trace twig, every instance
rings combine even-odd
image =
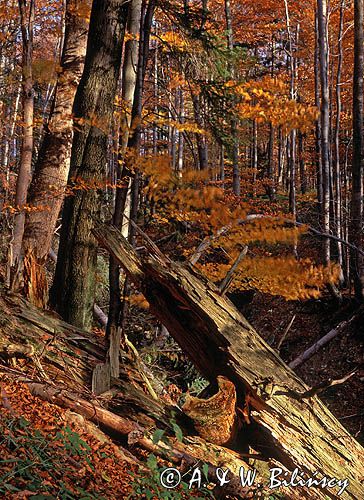
[[[153,252],[154,255],[159,257],[163,263],[167,261],[170,262],[169,258],[163,254],[157,246],[145,232],[131,219],[125,215],[124,216],[134,228],[139,235],[144,239],[146,243],[146,247]]]
[[[308,390],[301,393],[291,389],[284,391],[276,391],[274,394],[275,396],[280,395],[287,395],[299,401],[311,398],[320,393],[333,386],[345,383],[348,380],[357,372],[358,368],[357,368],[351,372],[340,379],[328,379],[315,386]]]
[[[291,328],[296,317],[295,313],[292,317],[292,318],[285,330],[282,336],[277,345],[276,349],[279,351],[290,329]]]
[[[343,420],[356,417],[360,417],[364,416],[364,412],[360,413],[358,413],[345,416],[341,417],[338,417],[339,420]]]
[[[233,276],[238,267],[240,263],[246,255],[248,250],[248,246],[245,246],[236,259],[232,265],[230,269],[221,283],[219,287],[220,294],[223,296],[227,291],[230,286],[233,279]]]
[[[241,219],[236,222],[223,227],[220,229],[213,235],[204,239],[197,248],[190,259],[190,263],[195,265],[201,256],[209,247],[213,241],[227,232],[236,224],[241,225],[256,219],[267,218],[274,220],[275,219],[280,220],[285,223],[293,225],[297,227],[306,227],[308,232],[312,235],[333,240],[334,241],[340,242],[344,245],[354,250],[364,257],[364,251],[354,245],[343,239],[334,235],[327,233],[323,233],[316,229],[301,222],[295,221],[291,219],[282,219],[278,217],[261,214],[249,214],[245,219]]]

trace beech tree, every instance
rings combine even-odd
[[[72,146],[71,162],[68,186],[75,187],[79,181],[91,185],[94,189],[77,190],[65,199],[62,220],[62,225],[55,276],[51,291],[51,303],[67,321],[78,326],[89,327],[92,321],[92,311],[94,302],[97,255],[97,244],[91,232],[95,220],[100,215],[100,191],[105,181],[105,171],[107,160],[108,138],[113,110],[113,106],[120,70],[123,39],[128,13],[128,4],[123,0],[94,0],[92,6],[84,70],[77,91],[73,108],[75,128]]]
[[[330,233],[330,181],[329,144],[330,121],[329,112],[329,104],[328,59],[328,46],[327,33],[328,13],[326,0],[317,0],[318,32],[319,60],[321,91],[321,143],[322,167],[322,184],[323,188],[322,213],[323,228],[326,233]],[[330,262],[330,243],[329,239],[324,239],[324,259],[326,263]]]
[[[16,216],[14,222],[12,249],[10,260],[10,265],[13,269],[13,274],[12,279],[17,275],[15,267],[20,264],[20,259],[21,245],[24,229],[25,214],[22,210],[22,206],[26,203],[28,189],[31,179],[31,169],[33,149],[33,127],[34,95],[32,69],[33,61],[33,41],[35,0],[30,0],[29,4],[26,0],[19,0],[19,7],[21,23],[22,45],[22,88],[23,96],[22,100],[23,110],[23,132],[20,164],[16,187],[15,205],[21,209]]]
[[[359,250],[362,249],[363,198],[363,82],[364,60],[364,50],[363,45],[364,41],[363,30],[363,0],[354,0],[354,61],[353,84],[353,148],[352,171],[352,188],[351,211],[351,240]],[[356,297],[360,302],[363,300],[363,284],[361,278],[363,273],[362,266],[362,256],[360,256],[358,251],[353,251],[352,261],[351,265]]]

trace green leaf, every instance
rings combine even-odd
[[[157,459],[155,455],[154,454],[150,454],[148,457],[147,462],[148,467],[153,470],[155,470],[157,467]]]
[[[209,481],[208,476],[208,468],[209,470],[208,464],[204,463],[202,467],[202,470],[205,477],[207,481]]]
[[[183,433],[180,427],[176,422],[172,422],[172,427],[175,433],[175,435],[178,441],[182,443],[183,441]]]
[[[165,432],[164,430],[160,429],[156,429],[154,433],[152,438],[153,444],[157,444],[161,439],[163,436]]]

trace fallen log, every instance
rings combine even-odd
[[[215,382],[219,375],[225,376],[235,384],[238,401],[241,407],[250,402],[252,425],[258,429],[261,437],[261,443],[255,444],[255,448],[278,461],[291,472],[297,468],[304,477],[336,478],[349,483],[340,498],[356,500],[364,495],[364,450],[329,411],[317,396],[304,400],[298,397],[310,390],[264,341],[228,299],[219,295],[219,290],[190,264],[184,265],[171,262],[152,252],[149,257],[141,259],[116,228],[98,224],[93,233],[100,244],[114,256],[149,302],[153,313],[165,326],[203,375],[211,382]],[[302,498],[337,498],[338,491],[331,488],[313,490],[306,483],[297,488]]]
[[[125,358],[119,380],[114,380],[112,391],[97,397],[90,390],[92,370],[104,359],[105,354],[103,340],[64,322],[55,314],[39,309],[15,294],[0,297],[0,381],[3,374],[28,385],[34,395],[70,410],[102,427],[111,437],[123,437],[127,447],[137,445],[172,462],[183,472],[183,467],[192,468],[206,463],[209,467],[210,475],[213,480],[216,467],[228,468],[231,472],[229,485],[225,485],[224,491],[240,498],[248,498],[254,495],[257,487],[241,488],[239,472],[240,468],[249,469],[249,465],[240,454],[228,449],[209,443],[198,437],[190,437],[191,424],[177,407],[171,407],[161,399],[157,401],[143,391],[144,380],[140,373]],[[150,437],[156,429],[164,429],[168,438],[168,443],[154,443]],[[179,423],[184,435],[183,444],[174,437],[173,422]],[[268,465],[266,465],[263,478],[256,476],[262,484],[268,484]],[[5,396],[2,400],[2,406],[9,408]],[[1,363],[1,346],[3,346],[3,363]],[[259,455],[253,454],[252,458],[258,461]],[[17,353],[21,351],[22,356],[20,360]],[[292,498],[297,498],[292,490]],[[41,371],[35,361],[41,365]],[[19,346],[14,349],[8,346]]]
[[[91,403],[66,390],[40,383],[28,383],[29,387],[32,394],[44,400],[75,412],[95,423],[116,437],[127,437],[129,445],[138,445],[150,452],[154,453],[179,466],[185,464],[189,467],[197,467],[200,460],[208,466],[211,478],[216,480],[215,472],[217,468],[228,468],[230,473],[230,483],[224,485],[225,493],[229,493],[242,498],[255,498],[256,491],[268,493],[267,487],[257,487],[263,482],[261,478],[257,477],[254,485],[245,487],[241,486],[240,473],[241,467],[247,472],[251,467],[237,454],[219,446],[210,444],[199,438],[185,438],[185,443],[180,442],[175,438],[170,437],[164,441],[155,442],[149,437],[146,429],[131,419],[112,413],[95,402]],[[299,498],[297,495],[289,498]]]

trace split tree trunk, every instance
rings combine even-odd
[[[262,339],[228,299],[220,296],[218,289],[190,265],[186,267],[173,263],[158,253],[141,262],[133,249],[115,228],[104,226],[99,226],[93,231],[98,240],[119,262],[150,303],[151,310],[164,325],[204,376],[213,382],[222,374],[235,384],[240,405],[250,404],[252,423],[257,427],[262,439],[262,448],[292,471],[296,466],[310,478],[316,470],[320,475],[349,479],[349,486],[340,498],[356,500],[362,496],[364,467],[362,459],[364,450],[333,416],[316,396],[309,399],[301,398],[308,388]],[[304,486],[300,490],[301,498],[337,498],[337,491],[308,489]]]
[[[127,360],[124,364],[119,378],[115,383],[111,391],[100,400],[90,396],[91,371],[104,357],[104,348],[102,339],[93,337],[90,333],[71,326],[56,317],[31,305],[18,296],[13,296],[4,298],[0,296],[0,373],[6,373],[8,377],[25,378],[32,393],[42,399],[72,410],[94,422],[100,426],[114,438],[128,439],[128,446],[137,445],[174,463],[182,472],[184,467],[196,467],[200,463],[208,464],[213,479],[216,467],[229,468],[231,481],[223,490],[239,498],[246,498],[256,490],[257,486],[242,488],[239,479],[240,466],[246,471],[250,468],[245,457],[229,449],[207,442],[200,437],[190,435],[193,430],[190,420],[176,407],[154,399],[143,390],[143,379],[139,370],[135,369]],[[8,366],[11,359],[15,362],[20,358],[26,358],[30,375]],[[154,444],[151,437],[155,429],[164,429],[169,439]],[[183,444],[174,437],[173,421],[176,421],[183,431]],[[257,476],[256,483],[268,484],[267,465],[261,469],[264,478]],[[290,487],[287,491],[291,499],[300,500],[294,489]],[[260,462],[255,466],[259,469],[266,462]],[[268,492],[266,487],[263,491]]]

